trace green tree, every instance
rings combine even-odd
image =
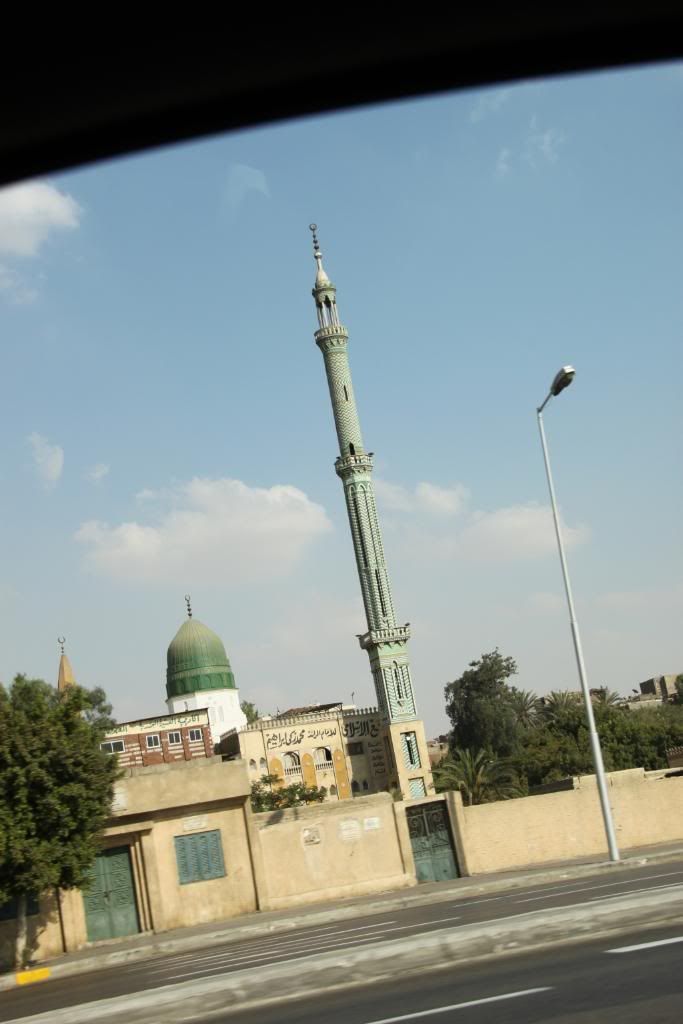
[[[513,687],[510,690],[510,702],[518,725],[523,729],[529,729],[534,727],[538,723],[541,706],[541,702],[537,695],[530,691],[520,690]]]
[[[488,751],[492,756],[507,757],[514,753],[518,746],[520,729],[518,716],[511,699],[513,689],[507,685],[507,680],[518,672],[513,658],[501,656],[497,648],[492,652],[483,654],[480,659],[470,663],[468,669],[458,678],[445,686],[446,710],[452,724],[451,749],[455,751],[466,749]]]
[[[260,780],[252,783],[251,788],[251,807],[256,812],[271,811],[321,802],[325,799],[325,791],[317,787],[309,787],[301,783],[294,783],[283,787],[277,786],[281,779],[276,775],[263,775]]]
[[[247,720],[247,724],[251,724],[259,719],[260,715],[259,712],[254,703],[244,700],[240,704],[240,708],[245,715]]]
[[[465,749],[457,752],[454,756],[444,759],[433,771],[436,791],[441,792],[448,790],[459,790],[465,804],[469,806],[523,795],[524,790],[511,763],[504,759],[493,757],[485,750],[472,751]]]
[[[0,902],[15,901],[17,910],[15,966],[24,966],[27,955],[27,898],[37,899],[50,890],[85,886],[98,848],[98,835],[107,822],[112,800],[114,782],[118,774],[116,760],[99,748],[105,732],[103,723],[110,711],[102,691],[91,693],[75,685],[60,693],[44,682],[18,675],[8,691],[0,684]]]

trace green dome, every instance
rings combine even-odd
[[[196,619],[189,618],[180,628],[168,648],[167,655],[167,698],[176,697],[202,690],[211,690],[228,688],[236,689],[235,681],[223,643],[215,633]]]

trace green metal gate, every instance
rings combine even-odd
[[[459,877],[446,807],[443,800],[406,807],[407,819],[418,883],[438,881]]]
[[[105,850],[97,856],[93,868],[91,885],[83,891],[88,941],[92,942],[100,940],[120,937],[136,933],[140,930],[136,905],[129,848],[128,846],[120,846]]]

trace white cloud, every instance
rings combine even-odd
[[[550,507],[533,503],[502,507],[489,512],[469,510],[470,491],[461,483],[447,488],[422,481],[414,490],[383,480],[376,480],[377,501],[390,515],[386,521],[387,528],[401,537],[404,551],[420,551],[420,556],[435,560],[454,559],[483,562],[535,559],[556,551],[556,542]],[[567,548],[582,543],[590,536],[586,526],[570,527],[563,523],[563,537]],[[452,521],[454,516],[459,516],[457,523]]]
[[[34,181],[11,186],[0,190],[0,252],[13,256],[26,257],[35,256],[53,231],[77,228],[82,212],[74,198],[46,182]]]
[[[534,168],[544,163],[554,163],[558,161],[560,148],[566,141],[564,136],[559,130],[552,128],[540,129],[538,118],[535,113],[531,119],[525,143],[524,159]]]
[[[506,88],[485,92],[480,95],[470,112],[469,118],[472,123],[477,123],[489,116],[497,113],[509,99],[511,94],[511,90]]]
[[[193,581],[233,584],[278,576],[291,570],[317,538],[332,528],[323,507],[313,502],[300,490],[290,485],[277,485],[270,488],[251,487],[239,480],[195,478],[164,492],[147,492],[145,496],[158,498],[161,507],[153,523],[125,522],[115,527],[98,521],[83,522],[75,537],[87,548],[86,562],[91,568],[115,579],[145,582],[173,581],[189,585]]]
[[[52,487],[57,483],[62,474],[64,462],[64,450],[58,445],[50,444],[44,436],[35,432],[28,436],[27,440],[31,447],[35,469],[46,487]]]
[[[438,515],[455,515],[462,510],[469,497],[469,491],[460,483],[448,488],[426,482],[419,482],[413,492],[400,485],[377,479],[375,483],[376,494],[383,507],[392,511],[409,512],[425,511]]]
[[[464,557],[482,561],[507,561],[542,557],[556,550],[556,541],[550,507],[533,503],[499,508],[489,513],[476,513],[471,522],[461,533],[459,539],[459,548]],[[582,526],[570,528],[563,523],[562,530],[565,546],[570,548],[585,541],[588,537],[588,529]]]
[[[88,480],[96,484],[100,483],[110,472],[110,465],[102,463],[98,463],[89,469],[86,475]]]
[[[0,264],[0,293],[13,304],[20,305],[26,305],[36,300],[38,294],[37,290],[28,284],[21,275],[11,268],[5,265]]]
[[[229,167],[224,193],[224,203],[229,212],[234,213],[250,192],[255,192],[270,199],[270,192],[265,172],[242,163],[234,163]]]
[[[510,172],[510,166],[511,150],[506,147],[502,147],[499,153],[496,165],[496,175],[499,177],[504,177]]]

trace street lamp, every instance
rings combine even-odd
[[[590,741],[606,836],[609,850],[610,860],[616,862],[620,860],[609,799],[600,743],[596,728],[585,668],[578,624],[576,618],[566,558],[562,538],[543,422],[542,412],[551,397],[556,397],[570,385],[576,373],[572,366],[563,366],[553,379],[548,395],[537,409],[537,416],[551,501],[553,517],[569,612],[571,630],[589,730]]]

